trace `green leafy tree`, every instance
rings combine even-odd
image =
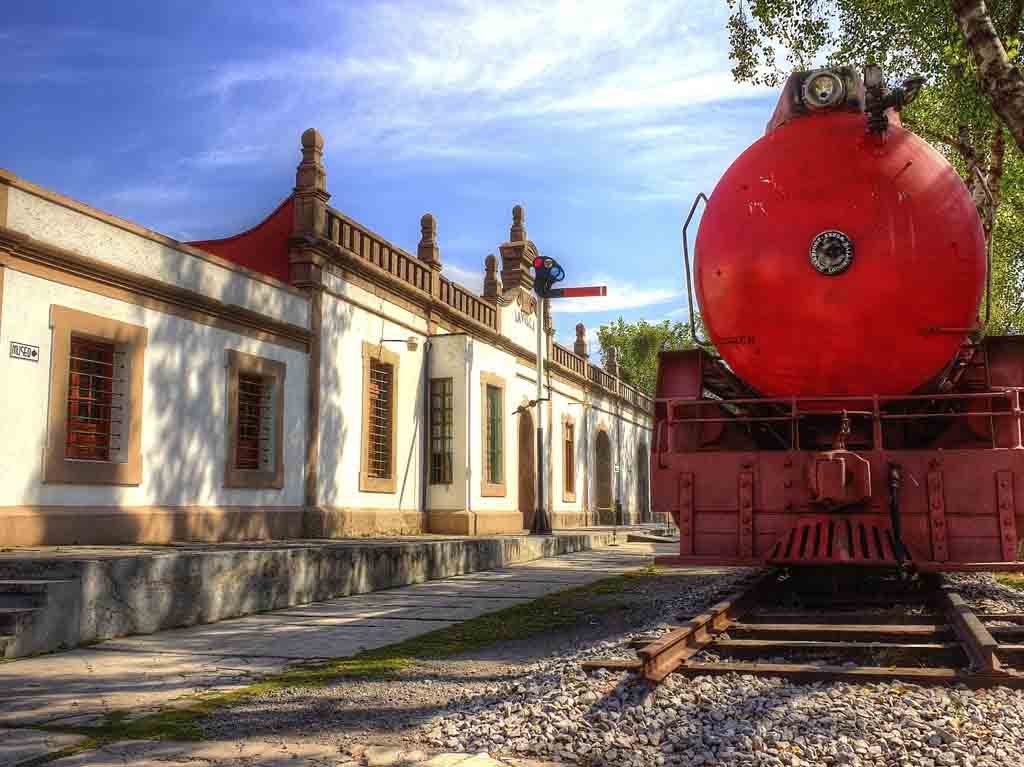
[[[1019,33],[1023,0],[996,0],[987,6],[979,0],[727,0],[732,11],[728,24],[735,79],[778,87],[793,70],[841,64],[879,63],[889,78],[898,82],[916,74],[927,77],[927,86],[902,115],[904,124],[934,146],[960,171],[976,205],[992,248],[992,318],[988,332],[1024,332],[1024,303],[1021,299],[1024,256],[1024,158],[1018,145],[1024,137],[1024,117],[1019,132],[1014,125],[1016,86],[1021,50]],[[1024,106],[1024,80],[1020,100]]]
[[[658,351],[690,348],[694,346],[688,323],[664,321],[657,323],[650,323],[644,320],[628,322],[621,318],[598,328],[597,335],[601,349],[602,365],[607,368],[610,349],[615,348],[621,378],[631,385],[648,394],[653,394],[656,382]]]

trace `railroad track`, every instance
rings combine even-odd
[[[584,662],[584,669],[630,670],[657,684],[670,674],[693,676],[735,673],[784,677],[797,681],[830,681],[869,682],[902,680],[919,684],[965,684],[974,688],[1001,685],[1024,688],[1024,651],[1024,613],[976,613],[941,575],[929,574],[909,579],[856,576],[843,584],[834,574],[790,575],[780,569],[759,572],[745,587],[657,639],[637,643],[637,660],[597,660]]]

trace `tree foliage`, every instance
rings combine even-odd
[[[1024,333],[1024,304],[1021,300],[1024,252],[1024,156],[1013,139],[1008,142],[1004,119],[993,106],[993,96],[977,52],[977,41],[966,42],[959,18],[964,6],[979,4],[962,0],[727,0],[732,11],[728,24],[735,79],[778,87],[792,71],[830,65],[877,63],[894,83],[918,74],[927,77],[927,86],[902,115],[904,124],[938,149],[961,173],[978,209],[993,251],[992,319],[988,331]],[[1021,59],[1021,0],[996,0],[980,8],[987,14],[1014,71]]]
[[[621,317],[616,321],[599,327],[597,331],[598,339],[601,348],[602,366],[607,368],[609,360],[609,350],[615,348],[621,378],[631,385],[648,394],[654,394],[657,370],[657,355],[659,351],[690,348],[694,346],[688,323],[664,321],[657,323],[650,323],[644,320],[628,323]]]

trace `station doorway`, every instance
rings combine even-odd
[[[597,520],[599,524],[610,525],[615,523],[615,513],[612,488],[612,454],[610,440],[606,431],[598,431],[596,439],[595,451],[596,455],[595,466],[596,474],[595,479]]]
[[[642,442],[638,444],[636,458],[637,465],[636,500],[636,512],[640,522],[652,522],[650,511],[650,492],[649,485],[650,455],[646,444]]]

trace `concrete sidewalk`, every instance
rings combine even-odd
[[[52,736],[30,728],[34,725],[88,724],[115,710],[139,713],[160,708],[198,692],[213,689],[224,691],[246,686],[260,675],[279,671],[296,661],[344,657],[420,635],[470,618],[647,565],[653,560],[653,544],[632,543],[366,594],[326,601],[205,625],[107,641],[94,647],[0,664],[0,729],[0,740],[0,767],[68,745],[66,736]]]

